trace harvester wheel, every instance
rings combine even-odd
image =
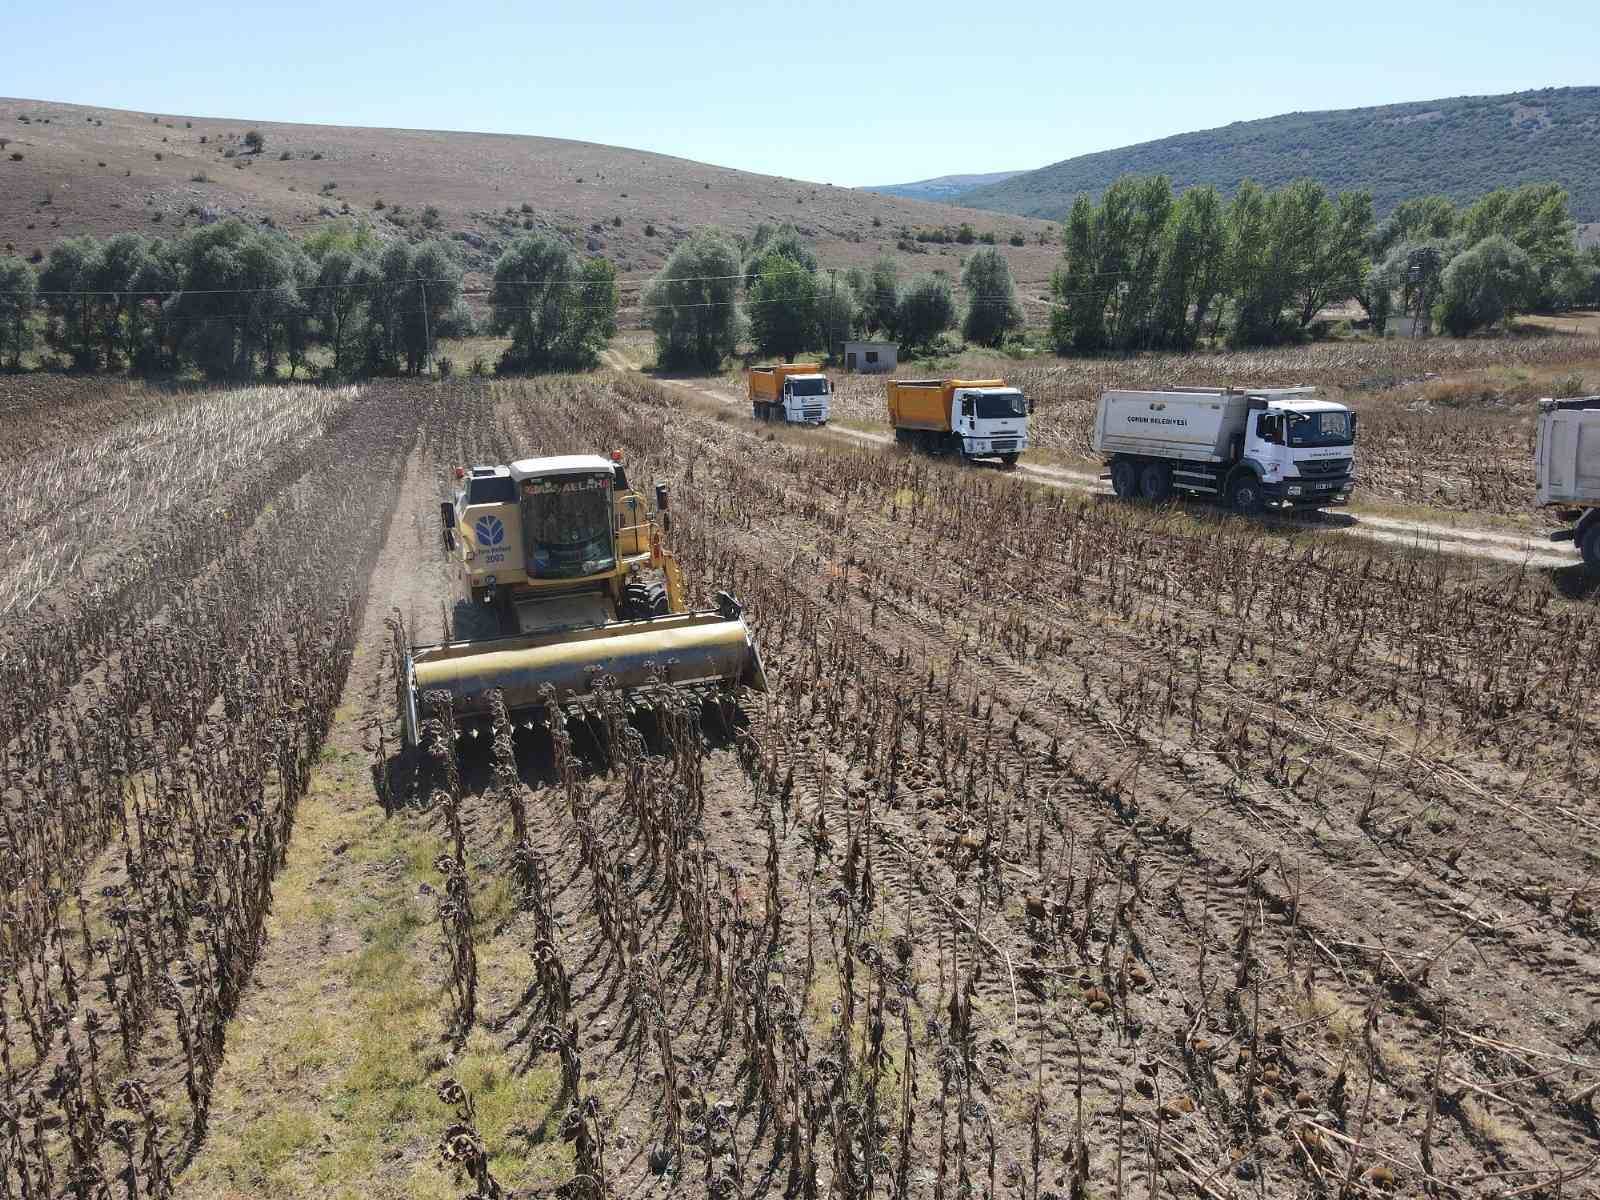
[[[658,583],[644,585],[645,596],[644,601],[644,615],[651,617],[662,616],[667,614],[669,610],[669,599],[665,586]]]
[[[1138,472],[1134,463],[1124,459],[1113,463],[1111,469],[1111,481],[1114,493],[1121,499],[1134,499],[1138,494]]]
[[[622,610],[619,614],[623,619],[642,619],[649,616],[647,586],[642,583],[630,583],[625,586],[623,595]]]

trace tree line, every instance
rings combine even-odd
[[[1359,302],[1373,331],[1382,335],[1397,308],[1461,336],[1519,313],[1600,303],[1600,248],[1578,251],[1566,192],[1555,183],[1496,190],[1463,209],[1443,196],[1407,201],[1381,223],[1375,220],[1371,193],[1358,189],[1333,195],[1315,181],[1302,179],[1271,192],[1246,179],[1227,202],[1210,186],[1194,187],[1175,197],[1167,176],[1117,178],[1097,204],[1080,194],[1063,225],[1063,259],[1053,277],[1049,337],[1058,353],[1192,348],[1205,342],[1260,346],[1303,337],[1324,307],[1348,300]]]
[[[103,240],[87,236],[62,239],[35,268],[18,258],[0,259],[0,364],[20,370],[22,355],[41,345],[73,370],[172,373],[193,369],[212,379],[298,376],[317,347],[324,376],[415,374],[422,370],[441,338],[471,334],[476,322],[462,295],[463,267],[447,241],[381,241],[368,224],[331,223],[298,241],[275,229],[228,218],[168,240],[124,232]],[[513,340],[497,365],[502,370],[590,366],[615,330],[619,295],[613,266],[601,258],[582,261],[562,243],[530,236],[513,241],[496,263],[489,299],[488,326]]]
[[[967,341],[995,347],[1022,328],[1023,317],[1008,263],[999,249],[981,248],[965,264],[962,281],[968,300],[963,316],[947,278],[932,274],[902,283],[899,265],[891,256],[882,256],[868,269],[822,270],[795,228],[761,225],[750,238],[738,237],[714,226],[703,227],[677,248],[643,293],[643,305],[656,340],[658,361],[667,366],[715,368],[748,340],[761,355],[788,358],[810,350],[832,351],[845,339],[878,335],[898,340],[906,351],[937,347],[941,336],[960,324]]]

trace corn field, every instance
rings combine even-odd
[[[58,665],[37,642],[15,681],[4,755],[6,910],[4,1197],[175,1195],[209,1152],[210,1101],[262,943],[262,921],[324,738],[337,720],[369,721],[370,785],[340,795],[415,837],[430,918],[419,963],[436,1016],[415,1108],[430,1144],[396,1144],[450,1195],[616,1197],[654,1191],[722,1197],[1586,1196],[1595,1188],[1600,1040],[1600,753],[1591,730],[1600,675],[1600,615],[1533,575],[1283,540],[1243,521],[1175,522],[1153,507],[1105,505],[894,451],[772,436],[751,423],[716,419],[637,378],[597,377],[405,388],[339,410],[326,433],[275,468],[267,502],[245,487],[231,543],[155,561],[163,608],[101,620]],[[424,697],[432,751],[401,754],[393,706],[406,647],[464,630],[439,559],[436,510],[455,464],[620,448],[634,480],[672,483],[676,543],[697,603],[726,587],[745,602],[772,690],[709,704],[672,699],[642,717],[605,686],[531,724],[498,704],[488,736],[455,748],[447,700]],[[548,1078],[539,1108],[508,1124],[488,1112],[485,1078]],[[410,1194],[416,1175],[340,1179],[360,1195]],[[334,717],[347,672],[357,716]]]

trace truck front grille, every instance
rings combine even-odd
[[[1016,449],[1017,445],[1017,439],[1009,439],[1005,440],[996,440],[992,441],[992,446],[995,451],[1000,452],[1008,452]]]
[[[1302,461],[1295,464],[1298,473],[1305,477],[1319,477],[1343,475],[1348,473],[1352,460],[1348,458],[1336,459]]]

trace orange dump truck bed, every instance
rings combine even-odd
[[[755,366],[750,368],[748,374],[748,399],[781,402],[783,382],[790,375],[822,374],[822,367],[814,362]]]
[[[896,428],[944,431],[952,431],[951,415],[954,393],[957,389],[976,387],[1005,387],[1004,381],[996,379],[982,380],[939,379],[935,380],[890,380],[888,386],[888,404],[890,424]]]

